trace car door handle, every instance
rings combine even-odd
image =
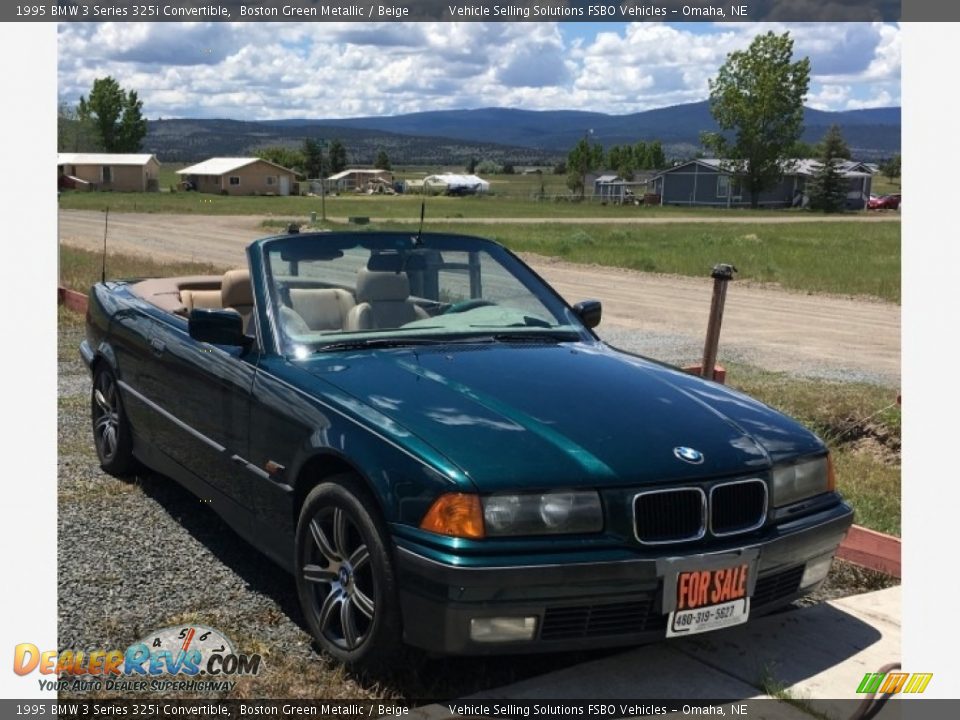
[[[165,352],[166,346],[164,342],[156,338],[151,338],[150,342],[150,346],[153,354],[159,357]]]

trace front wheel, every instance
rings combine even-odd
[[[368,511],[372,500],[357,480],[348,474],[323,482],[309,493],[301,509],[296,536],[296,577],[299,600],[312,634],[326,652],[349,665],[366,669],[385,669],[401,648],[400,618],[393,567],[387,548],[385,530],[382,523]]]

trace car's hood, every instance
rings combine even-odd
[[[498,344],[363,351],[320,355],[299,364],[305,371],[333,385],[436,448],[459,466],[483,492],[515,487],[579,486],[645,484],[670,479],[712,477],[761,469],[785,458],[824,450],[821,442],[798,423],[739,393],[599,344],[573,343],[540,345]],[[704,456],[698,465],[677,458],[678,447],[693,448]]]

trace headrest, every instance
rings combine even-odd
[[[358,271],[356,289],[357,303],[385,301],[404,301],[408,299],[410,292],[409,280],[406,272],[377,272],[362,268]]]
[[[244,269],[228,270],[223,277],[221,288],[222,304],[224,308],[242,306],[253,306],[253,300],[252,287],[248,270]]]

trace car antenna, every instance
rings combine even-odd
[[[103,250],[102,261],[101,282],[105,282],[106,268],[107,242],[108,223],[109,215],[109,206],[105,210],[105,224],[104,229]]]
[[[419,246],[422,242],[422,234],[424,222],[425,210],[425,196],[422,196],[421,205],[420,221],[417,235],[413,240],[415,246]]]

